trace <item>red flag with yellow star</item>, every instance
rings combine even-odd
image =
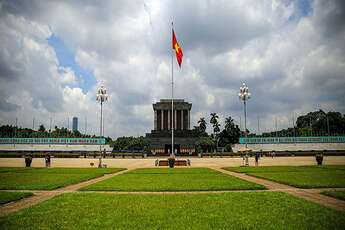
[[[182,62],[183,54],[182,50],[178,43],[173,29],[172,30],[172,47],[174,51],[175,49],[176,57],[177,61],[180,67],[181,67]]]

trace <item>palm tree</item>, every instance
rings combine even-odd
[[[211,116],[210,123],[213,124],[217,123],[218,121],[216,120],[220,117],[215,113],[211,113],[210,116]]]
[[[219,128],[220,126],[217,119],[220,117],[215,113],[211,113],[210,115],[211,117],[210,122],[213,126],[214,130],[214,134],[215,134],[221,130]]]
[[[199,126],[199,130],[202,132],[205,132],[206,130],[206,126],[207,124],[204,117],[203,117],[201,118],[200,118],[198,122]]]
[[[210,116],[211,116],[210,121],[210,122],[213,126],[213,133],[214,131],[213,136],[214,138],[217,146],[218,148],[217,133],[221,132],[220,131],[220,124],[219,124],[217,119],[220,117],[215,113],[211,113]]]
[[[229,117],[225,119],[225,129],[228,130],[229,130],[235,126],[234,123],[233,119],[232,119],[230,115]]]

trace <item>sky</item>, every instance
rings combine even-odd
[[[191,128],[204,116],[208,122],[210,113],[216,112],[223,129],[225,117],[230,116],[244,129],[243,103],[238,98],[239,87],[245,81],[253,97],[247,102],[247,126],[250,131],[259,133],[275,130],[276,120],[278,129],[290,127],[298,116],[317,110],[345,112],[345,1],[341,0],[259,0],[218,1],[212,0],[189,0],[156,1],[134,0],[101,1],[75,0],[70,1],[12,0],[0,0],[0,125],[9,124],[27,127],[36,129],[42,123],[48,128],[52,119],[52,127],[71,126],[72,116],[79,117],[79,131],[91,134],[99,134],[100,106],[95,97],[98,86],[105,85],[109,94],[109,101],[104,104],[105,135],[111,137],[144,135],[153,129],[153,104],[163,98],[171,98],[171,22],[184,55],[181,69],[174,58],[174,98],[182,98],[193,104],[191,114]]]

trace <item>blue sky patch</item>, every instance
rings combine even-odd
[[[310,0],[297,0],[297,4],[300,11],[301,16],[308,16],[312,10],[311,5],[311,4]]]
[[[64,43],[62,39],[61,39],[57,36],[53,34],[47,39],[49,44],[49,45],[53,47],[55,51],[60,66],[65,67],[70,67],[74,72],[77,78],[78,84],[78,86],[82,89],[84,93],[88,91],[95,83],[96,85],[96,80],[92,73],[88,70],[81,67],[77,64],[75,60],[75,56],[70,49],[67,48]]]
[[[297,0],[289,2],[289,4],[293,2],[295,3],[295,13],[291,16],[289,17],[288,21],[297,21],[303,17],[306,17],[310,15],[312,11],[311,2],[311,0]]]

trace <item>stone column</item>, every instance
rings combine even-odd
[[[157,110],[154,110],[154,130],[157,130]]]
[[[175,108],[174,113],[174,129],[177,130],[177,111]]]
[[[161,130],[164,130],[164,110],[161,110]]]
[[[188,117],[187,120],[187,129],[190,130],[190,110],[187,110]]]
[[[183,120],[183,111],[184,111],[182,108],[181,113],[181,129],[182,131],[184,127]]]
[[[169,131],[171,127],[170,122],[170,112],[172,111],[168,110],[168,129]]]

